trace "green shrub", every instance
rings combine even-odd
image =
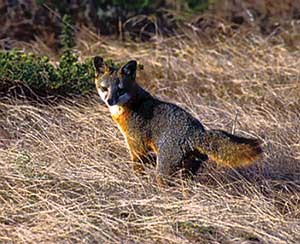
[[[215,0],[187,0],[186,3],[188,7],[188,9],[189,9],[193,11],[200,11],[200,12],[204,11],[208,9],[210,5],[214,4]]]
[[[63,24],[60,39],[63,53],[60,58],[59,63],[57,67],[50,63],[49,58],[45,56],[41,57],[31,53],[27,53],[19,52],[15,50],[7,52],[0,52],[0,92],[4,93],[12,87],[14,87],[16,82],[21,85],[28,87],[35,93],[39,95],[58,94],[62,95],[71,94],[86,94],[93,90],[94,90],[92,61],[89,59],[82,63],[79,62],[77,57],[74,53],[72,49],[75,45],[75,34],[70,15],[65,15],[63,18]]]
[[[74,47],[75,45],[75,33],[74,28],[75,28],[72,22],[71,16],[66,14],[65,14],[62,19],[62,29],[60,37],[60,42],[62,46],[62,50],[65,52],[71,51]]]
[[[31,53],[24,53],[15,50],[7,52],[0,52],[0,82],[11,82],[11,86],[13,86],[15,81],[18,81],[29,87],[36,93],[41,95],[48,94],[86,94],[94,89],[93,78],[93,73],[94,73],[91,60],[89,59],[82,63],[78,62],[78,57],[74,54],[70,52],[64,53],[60,58],[58,67],[56,67],[50,63],[49,58],[45,56],[41,57]],[[7,90],[9,87],[0,84],[0,88]]]

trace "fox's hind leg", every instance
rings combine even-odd
[[[197,151],[198,150],[195,150],[188,152],[185,156],[182,162],[183,174],[184,177],[193,177],[197,172],[203,163],[207,160],[208,160],[208,156]]]
[[[184,154],[182,150],[178,146],[178,148],[170,143],[171,144],[165,143],[158,149],[157,160],[156,170],[157,172],[157,180],[160,185],[166,185],[166,184],[165,180],[170,179],[170,177],[174,175],[176,172],[182,168],[182,163],[184,156]]]
[[[157,173],[157,179],[159,184],[164,184],[164,179],[168,179],[168,178],[173,176],[177,173],[181,171],[183,177],[190,177],[196,174],[202,163],[208,159],[208,156],[199,152],[198,150],[193,150],[189,148],[177,147],[172,144],[164,143],[159,149],[157,157],[157,167],[156,165]]]

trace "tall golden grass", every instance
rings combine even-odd
[[[117,60],[137,59],[145,68],[138,72],[138,81],[153,94],[162,99],[173,102],[185,108],[197,118],[208,128],[219,128],[241,135],[259,137],[263,142],[264,158],[249,168],[239,170],[219,168],[211,160],[205,164],[194,181],[183,182],[179,180],[173,187],[159,188],[154,179],[154,167],[148,166],[146,176],[135,176],[122,136],[111,119],[107,108],[100,103],[96,94],[87,97],[68,99],[47,105],[16,98],[0,98],[0,242],[7,243],[226,243],[300,243],[300,237],[300,99],[300,54],[298,50],[293,51],[286,47],[279,37],[275,43],[256,35],[238,36],[225,39],[220,38],[209,44],[193,36],[166,39],[158,38],[155,43],[137,44],[121,43],[107,39],[100,39],[85,30],[79,35],[77,46],[81,58],[98,55]],[[27,48],[44,53],[51,52],[38,42]]]

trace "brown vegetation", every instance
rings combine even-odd
[[[201,169],[195,181],[183,182],[179,179],[175,187],[159,188],[154,180],[154,168],[147,168],[147,176],[138,176],[134,174],[122,136],[111,119],[107,108],[99,102],[97,95],[78,99],[70,99],[49,105],[12,98],[0,98],[0,242],[31,243],[75,242],[80,243],[254,243],[300,243],[300,135],[299,130],[300,98],[300,64],[299,43],[291,50],[279,36],[273,41],[254,35],[215,40],[213,44],[204,44],[196,37],[162,39],[158,38],[156,42],[137,45],[98,39],[85,30],[79,37],[77,45],[82,57],[100,55],[117,60],[137,59],[145,68],[138,73],[138,79],[145,88],[162,99],[174,102],[185,108],[202,121],[206,127],[233,131],[238,134],[255,136],[263,141],[264,159],[247,169],[235,170],[219,168],[211,160]],[[45,53],[48,49],[35,43],[28,48]]]

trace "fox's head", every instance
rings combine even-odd
[[[135,84],[135,79],[137,66],[137,62],[133,60],[129,62],[122,67],[118,68],[111,67],[106,65],[102,57],[96,56],[93,61],[94,66],[95,70],[95,82],[97,90],[102,100],[110,107],[116,105],[123,105],[127,103],[132,97]]]

